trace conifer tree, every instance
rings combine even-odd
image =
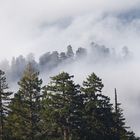
[[[16,119],[17,127],[18,130],[17,131],[19,130],[21,134],[21,138],[24,139],[29,140],[33,140],[40,134],[39,125],[40,119],[40,115],[39,113],[41,105],[40,103],[41,93],[41,89],[42,81],[43,80],[39,79],[39,73],[34,70],[31,65],[32,64],[28,64],[28,65],[24,72],[23,76],[19,82],[19,89],[12,103],[11,104],[11,110],[13,111],[14,119]],[[12,113],[11,114],[12,116]]]
[[[136,137],[134,133],[135,132],[129,131],[130,127],[126,127],[125,118],[123,114],[123,111],[121,107],[119,106],[122,104],[118,103],[117,92],[116,87],[115,89],[115,112],[114,116],[115,114],[114,119],[115,124],[114,128],[115,132],[114,134],[115,140],[134,140],[138,139],[136,140],[140,139]]]
[[[6,135],[5,132],[6,117],[9,111],[9,110],[8,106],[10,101],[10,97],[12,93],[13,92],[9,92],[7,91],[8,87],[8,83],[7,85],[6,80],[5,72],[1,70],[0,71],[0,140],[4,140]]]
[[[74,53],[71,45],[68,45],[67,48],[67,53],[66,53],[68,58],[73,58],[74,57]]]
[[[82,90],[84,94],[84,111],[85,115],[84,116],[85,120],[85,125],[84,129],[85,133],[83,137],[85,136],[85,140],[100,140],[104,139],[105,140],[109,139],[111,140],[111,131],[113,124],[112,108],[112,104],[110,104],[110,99],[106,96],[105,96],[101,93],[102,91],[103,86],[102,81],[99,77],[97,77],[95,73],[93,73],[89,76],[88,76],[87,80],[83,82],[83,85]]]
[[[50,113],[50,117],[52,121],[54,126],[56,126],[62,130],[64,140],[69,140],[75,137],[75,131],[76,133],[80,125],[80,109],[82,106],[82,97],[81,99],[79,88],[81,87],[78,85],[74,84],[73,79],[72,81],[73,76],[71,76],[67,73],[63,72],[56,76],[52,77],[51,76],[51,81],[49,85],[46,88],[47,99],[48,104],[47,108],[49,109],[46,111]]]

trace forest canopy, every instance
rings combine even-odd
[[[16,93],[9,91],[8,86],[6,79],[5,72],[0,70],[0,132],[0,140],[139,140],[139,138],[135,136],[135,133],[126,125],[124,116],[123,111],[117,98],[117,92],[115,88],[115,105],[112,104],[109,97],[105,93],[101,93],[104,86],[101,79],[93,72],[84,80],[82,85],[78,84],[73,80],[74,76],[66,72],[62,72],[50,78],[50,81],[44,87],[42,79],[39,77],[39,73],[30,62],[26,67],[21,78],[18,83],[19,87]],[[70,45],[69,47],[70,57],[74,56],[73,55]]]

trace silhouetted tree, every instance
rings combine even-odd
[[[67,53],[66,53],[68,58],[70,58],[74,57],[74,53],[71,45],[68,45],[67,48]]]

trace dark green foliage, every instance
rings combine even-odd
[[[46,96],[45,100],[49,103],[46,105],[47,111],[46,109],[47,114],[49,112],[51,120],[52,121],[54,126],[58,127],[59,130],[56,130],[63,134],[64,139],[66,140],[70,138],[74,137],[74,136],[80,125],[80,117],[81,117],[80,113],[82,105],[82,99],[80,95],[80,89],[79,91],[80,86],[75,84],[74,84],[73,80],[70,80],[74,77],[72,76],[71,76],[67,73],[63,72],[58,75],[51,78],[52,79],[49,85],[48,85],[45,90]]]
[[[111,133],[113,125],[113,119],[112,112],[113,108],[111,103],[110,105],[110,99],[106,96],[102,95],[101,93],[103,86],[101,79],[98,77],[93,73],[87,78],[87,80],[83,82],[82,93],[83,91],[84,97],[84,116],[85,126],[83,127],[84,129],[84,136],[81,136],[86,140],[91,140],[102,139],[106,140],[108,139],[112,139],[112,135]]]
[[[9,136],[11,140],[11,138],[13,139],[17,139],[21,140],[26,138],[24,136],[26,131],[24,130],[26,129],[25,124],[26,117],[25,117],[23,105],[22,99],[20,95],[16,93],[9,106],[11,110],[7,118],[9,123],[9,124],[8,128],[10,133]]]
[[[39,114],[41,107],[40,101],[41,95],[41,88],[42,80],[38,78],[39,73],[34,70],[30,64],[29,64],[26,69],[24,73],[22,78],[18,84],[19,84],[19,91],[18,91],[10,105],[11,109],[11,113],[9,115],[9,119],[12,124],[15,120],[16,123],[12,129],[13,133],[13,137],[19,137],[22,139],[30,140],[34,140],[38,135],[40,135],[39,125],[40,121],[40,112]],[[10,120],[11,118],[13,119],[11,120]]]
[[[125,120],[122,109],[120,107],[120,103],[118,103],[116,89],[115,92],[115,108],[110,102],[110,98],[102,93],[102,89],[104,86],[101,79],[94,73],[88,76],[86,80],[83,83],[82,87],[79,85],[74,83],[73,78],[74,77],[65,72],[63,72],[55,76],[51,77],[50,83],[42,88],[42,81],[39,77],[39,73],[34,70],[31,64],[29,64],[24,72],[23,76],[19,82],[19,88],[18,92],[11,96],[11,92],[7,92],[7,88],[6,79],[3,71],[0,71],[0,120],[1,118],[0,125],[1,126],[0,133],[1,135],[0,140],[140,140],[140,139],[136,137],[133,131],[130,131],[128,127],[126,127]],[[57,62],[57,53],[55,52],[56,60]]]
[[[9,112],[9,108],[8,106],[10,101],[10,97],[12,93],[13,92],[9,92],[7,91],[8,87],[8,84],[6,82],[5,72],[1,70],[0,71],[0,140],[4,140],[6,136],[6,124],[7,126],[6,116],[7,116]]]
[[[134,133],[133,132],[128,130],[129,128],[130,127],[126,127],[125,120],[123,113],[123,111],[120,107],[120,105],[122,104],[118,103],[117,94],[117,92],[115,88],[115,105],[114,120],[115,123],[114,128],[114,135],[116,140],[134,140],[139,138],[136,138]]]

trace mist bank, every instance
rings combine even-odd
[[[129,60],[132,58],[132,54],[126,46],[122,47],[121,51],[119,53],[114,49],[116,48],[109,48],[104,45],[98,44],[94,42],[91,42],[86,48],[82,47],[79,47],[74,53],[73,49],[74,48],[70,45],[67,46],[67,50],[64,52],[60,52],[53,50],[55,51],[49,52],[45,52],[40,56],[38,60],[35,57],[33,53],[28,54],[26,57],[22,55],[20,55],[17,57],[13,57],[11,61],[5,60],[1,61],[0,66],[0,68],[4,70],[5,71],[7,76],[7,80],[10,82],[14,82],[19,80],[23,73],[25,68],[28,63],[31,63],[33,67],[37,70],[42,74],[44,73],[48,74],[51,73],[56,70],[65,69],[65,68],[75,64],[78,63],[78,65],[84,63],[88,63],[91,65],[109,63],[121,63]]]

